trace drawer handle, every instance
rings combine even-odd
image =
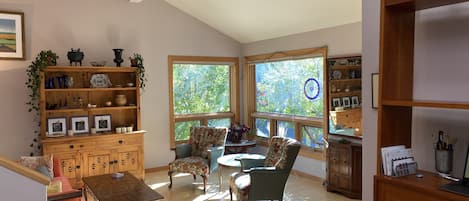
[[[118,160],[116,160],[112,161],[116,164],[118,163]]]
[[[77,164],[76,169],[80,169],[80,165],[78,165]]]
[[[71,150],[72,149],[74,148],[74,145],[71,145],[69,146]]]
[[[80,145],[80,148],[83,148],[84,146],[85,145]]]
[[[109,163],[110,165],[114,164],[114,161],[110,161]]]
[[[121,144],[123,143],[123,140],[119,140],[118,143]]]

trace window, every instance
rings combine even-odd
[[[171,147],[178,143],[184,142],[189,139],[189,131],[190,127],[204,125],[229,127],[232,121],[239,121],[238,108],[238,73],[238,58],[212,57],[199,57],[169,56],[168,66],[169,70],[170,96]]]
[[[246,57],[245,72],[244,76],[245,80],[246,92],[245,117],[256,129],[256,133],[259,138],[267,140],[270,136],[284,136],[298,139],[306,150],[321,150],[323,147],[323,140],[324,136],[323,131],[327,124],[325,117],[327,111],[324,94],[325,78],[325,62],[327,47],[282,52],[278,52],[270,54],[251,56]]]

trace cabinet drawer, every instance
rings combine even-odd
[[[67,141],[69,142],[59,143],[61,144],[57,143],[50,144],[46,143],[43,148],[44,149],[44,153],[48,153],[65,152],[76,151],[87,150],[91,150],[95,149],[95,142],[87,141],[83,142],[77,141]]]
[[[139,145],[143,144],[143,140],[141,136],[139,135],[131,136],[133,135],[123,135],[120,137],[116,137],[104,139],[100,139],[97,143],[96,147],[99,148],[110,148],[117,147],[125,145],[125,146],[130,145]]]

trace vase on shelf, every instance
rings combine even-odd
[[[127,103],[127,99],[125,95],[121,94],[120,94],[116,96],[115,101],[116,105],[119,106],[125,106]]]
[[[122,62],[125,60],[122,59],[122,55],[123,49],[113,49],[115,57],[113,61],[115,62],[117,67],[120,67]]]

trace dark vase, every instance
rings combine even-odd
[[[122,55],[123,49],[113,49],[115,56],[114,60],[113,60],[116,64],[117,67],[120,67],[122,62],[125,60],[122,59]]]
[[[233,143],[240,143],[242,138],[243,134],[242,132],[231,131],[228,135],[229,142],[230,140]]]
[[[84,53],[80,51],[80,48],[79,48],[76,50],[75,50],[72,48],[67,54],[67,56],[70,62],[70,65],[71,67],[74,62],[76,66],[78,62],[79,63],[81,67],[82,64],[82,61],[84,57]]]

